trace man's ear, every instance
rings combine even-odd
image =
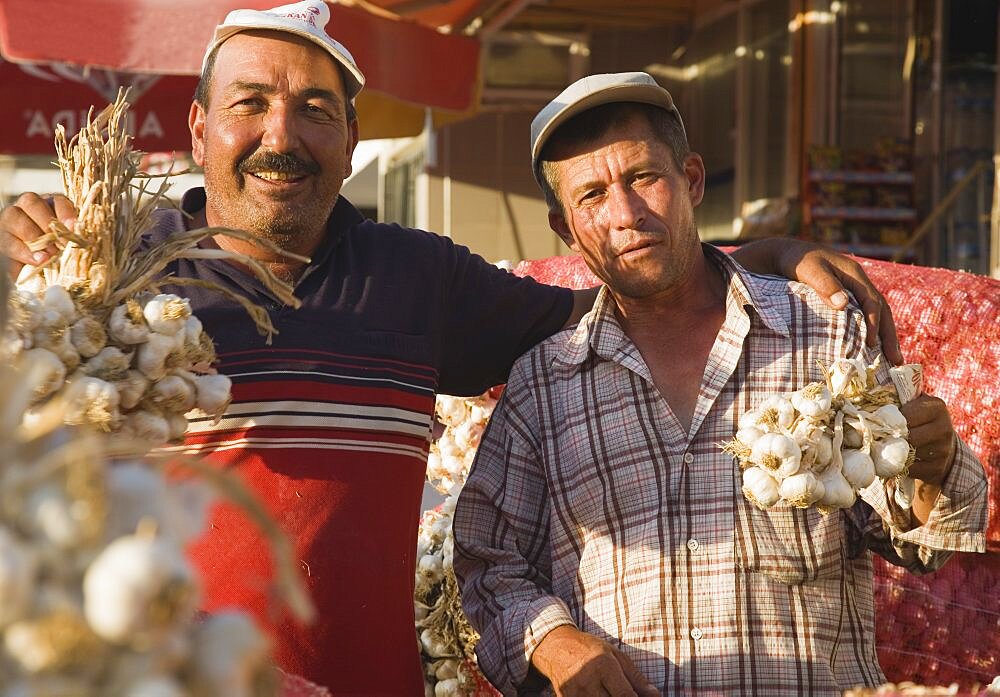
[[[346,164],[344,176],[345,180],[353,173],[352,157],[359,141],[359,123],[357,118],[348,122],[349,136],[347,145],[348,149],[346,160]]]
[[[702,201],[704,194],[706,172],[701,156],[696,153],[690,153],[685,159],[683,165],[684,173],[688,183],[688,191],[692,206],[697,207]]]
[[[205,111],[199,102],[193,100],[189,114],[189,129],[191,134],[192,150],[192,157],[196,164],[200,166],[204,166],[204,149]]]
[[[563,241],[569,248],[575,252],[579,251],[576,242],[562,213],[549,211],[548,216],[549,226]]]

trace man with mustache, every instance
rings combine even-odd
[[[924,394],[903,406],[918,459],[909,470],[918,490],[911,511],[900,509],[880,479],[864,490],[853,507],[828,514],[781,505],[758,511],[741,493],[741,469],[718,444],[732,438],[741,415],[771,394],[793,391],[822,377],[819,366],[845,356],[874,361],[860,308],[834,313],[803,285],[749,273],[731,257],[700,242],[693,215],[704,193],[705,172],[701,157],[689,149],[683,124],[670,94],[644,72],[588,76],[570,86],[538,114],[532,124],[532,162],[550,209],[549,224],[605,284],[590,312],[574,327],[548,338],[516,361],[454,513],[455,566],[468,619],[482,635],[476,652],[485,675],[507,695],[533,694],[550,686],[561,696],[691,694],[775,697],[838,694],[848,687],[884,683],[875,652],[871,551],[920,574],[938,568],[954,550],[985,551],[986,481],[982,466],[955,436],[943,401]],[[880,379],[889,380],[883,359]]]
[[[265,10],[236,10],[218,28],[206,53],[201,82],[189,116],[194,160],[204,167],[205,186],[185,193],[181,211],[161,210],[147,243],[160,245],[175,231],[207,225],[244,229],[312,259],[307,265],[220,233],[209,243],[253,257],[293,283],[303,307],[292,311],[238,265],[218,260],[183,260],[166,271],[183,278],[208,279],[263,306],[279,333],[267,347],[241,308],[229,299],[193,287],[165,288],[185,295],[217,345],[219,369],[233,379],[233,403],[220,424],[192,423],[186,446],[241,474],[289,535],[318,609],[318,621],[304,628],[276,613],[266,591],[271,569],[266,544],[237,512],[225,505],[215,512],[209,531],[193,553],[203,570],[207,610],[236,605],[252,610],[276,637],[278,664],[342,695],[417,695],[423,691],[412,609],[415,542],[435,393],[474,394],[505,380],[513,360],[539,341],[575,321],[592,302],[596,292],[574,294],[506,274],[442,236],[364,219],[339,193],[360,134],[353,103],[365,80],[346,48],[324,31],[330,10],[318,0]],[[764,256],[762,271],[769,270],[770,254],[789,272],[796,270],[841,303],[846,302],[841,281],[870,300],[873,322],[886,307],[852,261],[783,242],[745,250],[745,261]],[[48,201],[27,194],[0,214],[0,251],[22,264],[40,262],[23,243],[39,238],[54,216],[70,220],[75,213],[63,197]],[[888,314],[880,326],[892,336]]]

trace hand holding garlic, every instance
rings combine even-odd
[[[930,403],[920,396],[904,408],[920,430],[916,444],[894,388],[875,384],[875,365],[866,365],[861,359],[837,359],[829,368],[823,367],[825,381],[810,384],[787,396],[773,395],[740,417],[736,437],[722,446],[740,461],[744,497],[763,510],[782,502],[801,508],[815,506],[824,513],[852,506],[859,491],[870,485],[876,477],[902,482],[909,472],[943,477],[952,453],[944,446],[955,438],[942,403]],[[929,449],[939,447],[945,460],[913,469],[916,445]]]

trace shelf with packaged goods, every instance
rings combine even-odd
[[[913,173],[908,171],[869,171],[847,170],[809,170],[808,175],[809,181],[821,183],[828,182],[838,182],[858,184],[885,185],[911,185],[915,182]]]
[[[830,245],[833,249],[841,252],[871,259],[890,260],[894,258],[899,251],[899,247],[890,245],[879,244],[851,243],[834,243]],[[914,261],[916,257],[915,252],[911,249],[904,251],[903,258],[904,261]]]
[[[823,219],[833,219],[857,221],[912,223],[916,221],[916,210],[911,208],[858,207],[838,206],[818,206],[814,205],[809,207],[810,216],[812,220]]]

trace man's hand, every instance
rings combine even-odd
[[[607,643],[570,625],[563,625],[549,632],[534,651],[531,661],[535,668],[551,681],[557,697],[592,696],[633,697],[654,696],[660,694],[635,667],[627,656]]]
[[[883,353],[893,365],[901,365],[904,361],[899,345],[893,318],[886,300],[875,287],[857,262],[820,245],[802,240],[781,237],[764,239],[742,246],[733,252],[733,256],[745,267],[757,273],[775,274],[799,281],[812,287],[829,306],[835,309],[843,309],[848,301],[845,289],[854,295],[863,310],[868,328],[868,345],[877,345],[876,337],[881,339]]]
[[[916,450],[916,459],[909,471],[909,476],[916,480],[915,495],[912,504],[913,515],[921,524],[925,524],[940,491],[941,484],[951,468],[957,448],[955,433],[947,407],[941,399],[925,394],[921,394],[900,408],[906,418],[909,431],[908,440]]]
[[[78,212],[68,198],[62,195],[55,195],[50,198],[51,202],[35,193],[24,193],[11,205],[0,211],[0,255],[8,257],[11,261],[8,269],[15,278],[24,265],[38,265],[44,262],[59,251],[51,244],[44,249],[33,251],[27,246],[49,232],[49,223],[56,219],[72,229]]]

